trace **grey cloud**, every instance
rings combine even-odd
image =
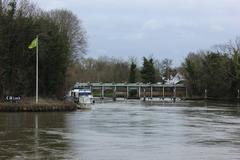
[[[240,35],[240,9],[239,0],[200,0],[202,1],[193,0],[109,0],[35,0],[41,7],[46,9],[61,8],[67,8],[71,10],[79,16],[88,32],[89,42],[89,56],[97,57],[102,54],[119,57],[128,58],[130,55],[140,57],[154,53],[155,57],[162,58],[166,57],[175,59],[175,64],[180,64],[184,57],[191,51],[210,48],[211,46],[219,43],[223,43]]]

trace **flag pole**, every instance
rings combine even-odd
[[[38,102],[38,34],[36,38],[37,38],[36,52],[36,105]]]

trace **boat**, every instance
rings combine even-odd
[[[71,96],[73,97],[74,101],[77,105],[77,108],[80,109],[91,109],[91,105],[95,102],[94,101],[92,94],[91,89],[87,87],[77,87],[79,88],[74,88],[71,92]]]

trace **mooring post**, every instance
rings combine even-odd
[[[165,97],[165,89],[163,85],[163,93],[162,98],[164,101]]]
[[[153,99],[153,88],[151,84],[151,99]]]
[[[141,86],[139,86],[139,99],[141,99]]]
[[[144,97],[143,101],[146,101],[146,91],[144,87]]]
[[[188,95],[187,88],[186,86],[186,93],[185,97],[186,95],[185,99],[187,99]]]
[[[174,92],[174,96],[173,94],[174,98],[173,96],[173,102],[176,102],[176,86],[174,86],[174,91],[173,89]]]
[[[102,86],[102,90],[101,93],[102,91],[101,98],[104,99],[104,86]]]
[[[205,94],[204,99],[207,99],[207,89],[205,89]]]
[[[113,101],[116,101],[116,86],[114,87],[113,96]]]
[[[127,86],[127,93],[126,97],[127,95],[126,99],[130,98],[129,97],[129,86]]]

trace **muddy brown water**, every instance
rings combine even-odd
[[[240,109],[239,105],[229,104],[196,102],[172,103],[142,103],[138,101],[129,101],[128,102],[102,103],[94,104],[92,110],[71,112],[43,113],[0,113],[0,159],[68,159],[91,160],[157,160],[161,159],[168,160],[174,160],[178,159],[189,160],[215,160],[240,159]]]

